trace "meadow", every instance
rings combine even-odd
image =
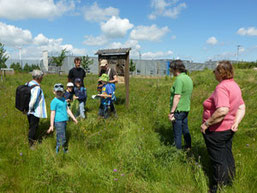
[[[203,108],[202,103],[211,93],[217,84],[211,71],[207,70],[200,72],[194,72],[190,74],[194,83],[194,89],[192,99],[191,111],[189,115],[189,126],[192,138],[192,148],[191,152],[178,151],[172,146],[173,142],[172,127],[168,119],[170,88],[174,79],[169,77],[155,78],[130,78],[130,109],[125,109],[125,88],[123,84],[118,84],[116,94],[118,99],[115,104],[118,114],[118,118],[112,118],[104,120],[97,117],[99,101],[91,99],[91,95],[96,94],[96,85],[97,77],[92,75],[86,77],[85,82],[88,92],[86,119],[81,121],[76,125],[70,121],[67,127],[67,134],[69,141],[69,150],[68,154],[55,154],[55,134],[47,135],[45,131],[49,128],[50,103],[54,96],[52,92],[53,85],[60,82],[66,84],[67,76],[49,75],[45,76],[42,83],[42,88],[45,94],[48,112],[48,119],[41,119],[38,134],[39,142],[34,150],[29,149],[27,140],[28,126],[27,117],[15,109],[15,91],[17,86],[23,84],[31,79],[31,75],[22,73],[7,77],[0,85],[0,192],[17,192],[21,193],[54,192],[76,193],[113,192],[123,193],[127,192],[140,193],[204,193],[208,191],[210,173],[209,160],[205,144],[200,129]],[[232,186],[225,187],[221,192],[232,193],[252,193],[257,192],[257,123],[256,118],[257,100],[257,71],[237,69],[235,75],[235,79],[241,87],[246,106],[246,115],[240,126],[233,140],[233,150],[236,163],[236,177]]]

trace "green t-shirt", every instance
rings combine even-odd
[[[171,88],[170,107],[171,108],[172,108],[174,95],[181,95],[181,97],[177,106],[176,111],[182,111],[189,112],[190,110],[190,104],[193,87],[193,83],[191,78],[185,73],[180,73],[176,78],[174,83]]]

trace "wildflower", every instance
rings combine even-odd
[[[121,176],[124,176],[124,174],[121,174]]]
[[[118,179],[116,178],[113,180],[118,181]]]
[[[249,144],[246,144],[247,147],[249,147]]]
[[[21,157],[23,155],[21,151],[20,154]]]
[[[112,170],[115,172],[117,172],[117,169]]]

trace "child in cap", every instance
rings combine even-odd
[[[70,107],[70,104],[73,100],[73,92],[74,84],[72,82],[68,82],[67,84],[67,88],[64,94],[64,98],[65,98],[67,102],[69,107]]]
[[[116,116],[116,111],[114,107],[113,100],[113,96],[114,92],[113,88],[109,82],[109,76],[106,74],[102,74],[102,75],[99,79],[102,83],[103,85],[101,94],[96,95],[101,97],[101,101],[99,109],[99,116],[104,117],[102,118],[107,118],[109,117],[108,110],[109,106],[112,113],[113,112]]]
[[[77,116],[79,116],[84,119],[85,117],[85,108],[87,97],[87,93],[86,88],[82,86],[81,80],[80,78],[76,78],[75,81],[75,87],[74,89],[75,97],[73,97],[79,101],[79,107],[77,111]]]
[[[55,126],[56,130],[56,138],[57,142],[56,149],[56,153],[58,153],[61,146],[63,147],[63,151],[65,152],[69,149],[67,149],[66,138],[66,126],[68,119],[68,114],[77,125],[77,121],[76,119],[68,107],[67,103],[64,97],[63,98],[64,93],[64,89],[62,84],[59,83],[54,85],[54,91],[55,97],[51,102],[50,106],[51,112],[50,122],[50,126],[47,132],[48,133],[53,132]]]

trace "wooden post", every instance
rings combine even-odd
[[[125,80],[126,96],[126,106],[128,109],[129,105],[129,51],[126,55],[125,71]]]

